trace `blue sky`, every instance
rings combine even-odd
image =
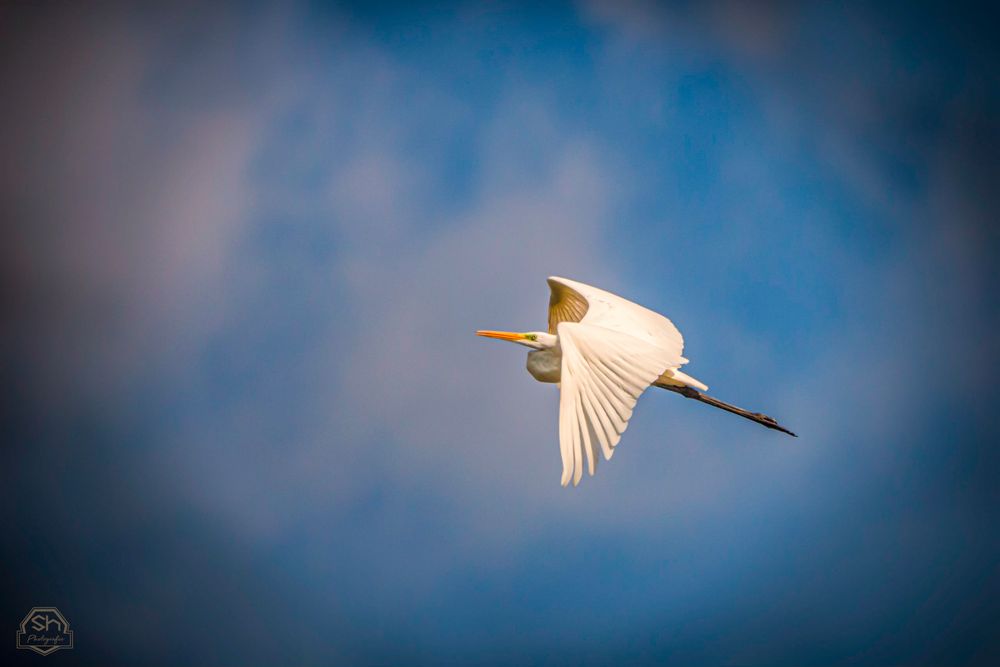
[[[0,198],[5,214],[2,350],[5,615],[12,627],[31,606],[54,603],[76,627],[77,648],[58,657],[76,663],[221,664],[987,664],[997,659],[996,416],[995,216],[999,95],[995,45],[981,12],[921,4],[899,8],[584,1],[559,5],[439,4],[429,7],[293,4],[119,10],[17,5],[1,10],[0,77],[11,101],[0,112]],[[556,391],[525,374],[522,349],[474,338],[476,328],[542,329],[551,273],[599,285],[669,315],[685,335],[688,369],[722,399],[776,416],[802,436],[796,441],[662,391],[644,395],[617,457],[575,489],[560,488]]]

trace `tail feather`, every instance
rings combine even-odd
[[[672,372],[673,378],[690,387],[693,387],[702,391],[708,391],[708,386],[696,379],[679,370],[673,370]]]
[[[657,383],[663,383],[659,386],[668,385],[682,387],[693,387],[702,391],[707,391],[709,387],[696,379],[677,369],[668,369],[658,378]]]

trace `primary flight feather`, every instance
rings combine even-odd
[[[651,385],[670,390],[745,417],[769,427],[794,435],[768,416],[741,409],[701,393],[707,386],[678,369],[689,361],[682,356],[684,340],[677,328],[666,317],[604,290],[564,278],[550,277],[548,283],[551,291],[547,332],[520,333],[488,330],[477,331],[477,335],[506,340],[533,348],[528,354],[527,369],[538,381],[558,384],[560,391],[559,437],[563,468],[561,484],[579,484],[585,467],[592,476],[601,455],[610,460],[627,425],[639,396]]]

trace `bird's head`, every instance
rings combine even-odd
[[[501,339],[513,342],[538,350],[547,349],[555,346],[558,340],[557,336],[544,332],[526,332],[522,333],[487,330],[480,330],[475,333],[479,336]]]

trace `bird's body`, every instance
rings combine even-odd
[[[562,353],[558,342],[554,347],[538,350],[533,350],[528,353],[526,367],[529,372],[537,381],[545,383],[559,383],[561,376]]]
[[[537,381],[560,384],[560,446],[563,462],[562,484],[579,483],[585,462],[592,476],[600,456],[598,446],[609,461],[625,429],[639,395],[650,385],[656,385],[736,413],[770,427],[790,433],[769,417],[745,411],[702,394],[708,387],[678,369],[689,360],[682,357],[684,339],[670,320],[659,314],[604,290],[564,278],[550,277],[548,281],[551,290],[548,332],[526,332],[478,331],[478,335],[508,340],[532,348],[528,355],[527,370]]]

